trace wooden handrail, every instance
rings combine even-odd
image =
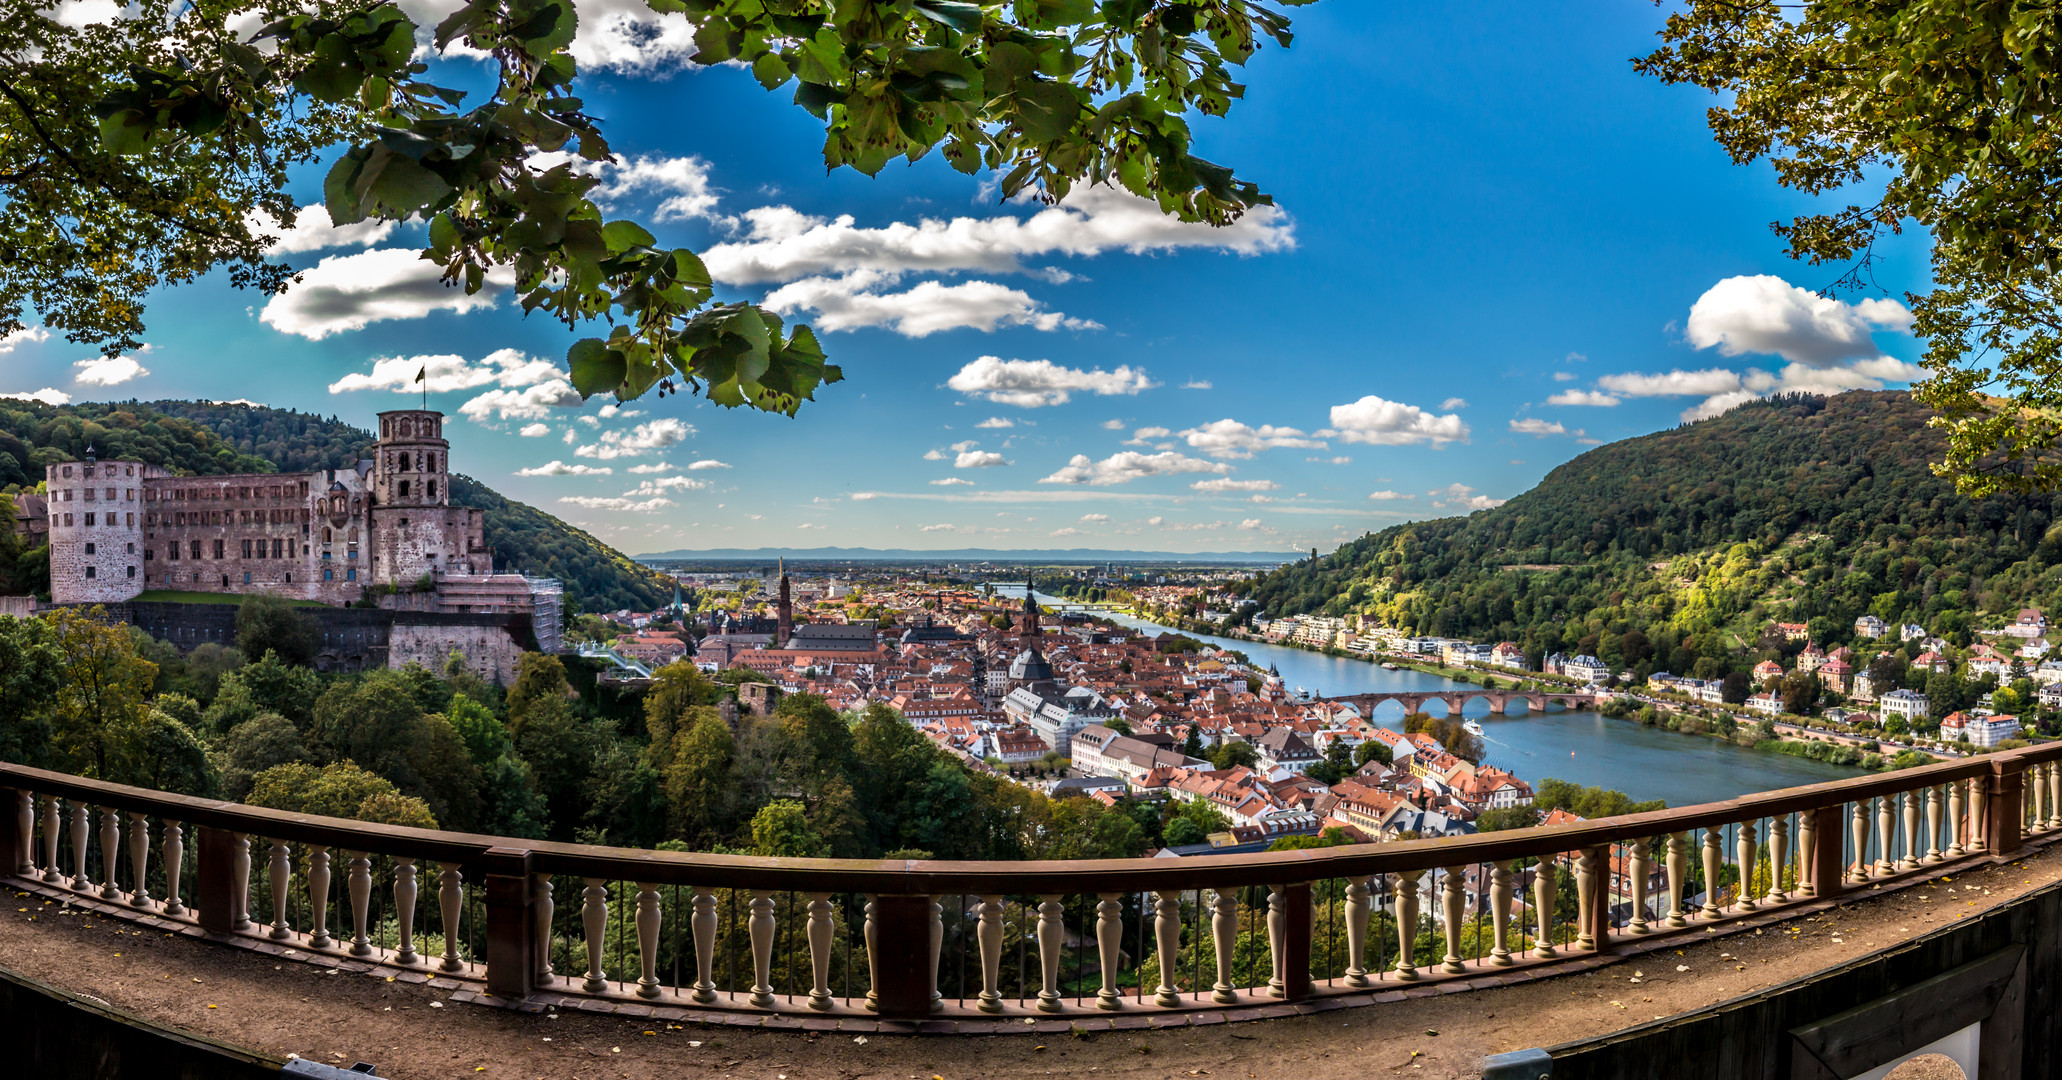
[[[2062,760],[2062,741],[1889,773],[1756,793],[1725,801],[1541,827],[1466,836],[1300,850],[1153,859],[998,861],[788,859],[606,847],[372,824],[158,792],[0,762],[0,785],[251,835],[449,863],[474,864],[490,849],[527,851],[534,872],[722,888],[772,888],[797,892],[1026,895],[1174,890],[1278,884],[1556,855],[1621,842],[1799,812]]]

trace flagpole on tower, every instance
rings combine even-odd
[[[427,395],[426,372],[427,368],[425,363],[420,369],[414,381],[423,386],[423,409],[427,411]]]

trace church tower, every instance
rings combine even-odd
[[[778,596],[777,601],[777,627],[774,648],[786,648],[793,631],[791,591],[790,579],[785,570],[783,557],[779,562]]]
[[[1041,631],[1039,622],[1040,610],[1034,595],[1032,582],[1027,579],[1020,629],[1020,633],[1028,639],[1035,642],[1040,639]]]

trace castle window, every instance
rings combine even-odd
[[[85,501],[95,501],[97,489],[89,487],[83,489]]]
[[[85,514],[85,519],[84,524],[88,527],[95,525],[96,514],[90,512]]]
[[[225,557],[224,548],[224,540],[218,538],[213,541],[214,557],[219,560]]]
[[[333,581],[333,571],[329,569],[324,569],[323,574],[323,581]]]
[[[124,501],[135,501],[135,489],[131,488],[126,488],[124,491]]]
[[[131,565],[126,568],[126,577],[130,579],[136,578],[137,574],[135,566]]]
[[[112,487],[105,488],[105,495],[106,501],[116,501],[116,488]]]
[[[436,484],[433,480],[426,483],[426,497],[434,499],[436,496]]]
[[[291,573],[287,573],[284,577],[285,583],[291,584],[292,580]]]
[[[247,559],[252,557],[252,541],[248,539],[242,540],[242,557]]]
[[[398,495],[406,498],[409,494],[409,481],[399,481],[399,486]]]
[[[143,552],[144,561],[153,561],[154,549],[150,548],[145,548]]]
[[[329,527],[325,527],[323,531],[323,542],[327,545],[333,543],[333,530]]]
[[[244,572],[242,576],[243,578],[243,583],[247,585],[251,583],[252,579],[252,574],[249,572]]]
[[[91,542],[87,542],[84,546],[86,555],[92,555],[96,553],[96,545]]]
[[[135,513],[126,513],[125,516],[127,525],[131,526],[135,525]]]
[[[73,473],[71,465],[65,465],[62,470],[62,475],[67,478],[71,477]]]
[[[124,553],[135,554],[135,546],[133,542],[125,544],[126,552]]]
[[[85,567],[85,577],[88,579],[94,579],[96,576],[96,568],[91,566]]]
[[[180,544],[176,541],[168,546],[168,559],[172,561],[177,561],[180,557]]]
[[[285,548],[285,541],[278,539],[273,539],[271,543],[272,551],[272,556],[274,559],[287,557],[288,553]]]
[[[346,573],[346,581],[357,581],[357,572],[356,568],[347,568]]]
[[[190,541],[190,557],[195,560],[203,559],[202,543],[199,539]],[[195,581],[199,580],[196,574]]]

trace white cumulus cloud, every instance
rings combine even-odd
[[[515,349],[506,348],[494,351],[476,362],[456,354],[430,354],[374,358],[370,372],[353,372],[327,386],[331,394],[381,389],[402,394],[424,391],[439,393],[469,390],[487,386],[521,388],[563,377],[557,364],[527,355]],[[424,382],[415,381],[420,372]]]
[[[997,467],[1010,464],[1001,453],[991,451],[966,450],[959,452],[954,462],[954,467],[960,469]]]
[[[641,456],[647,453],[676,445],[693,433],[693,429],[678,419],[669,417],[643,423],[628,431],[612,431],[602,433],[597,443],[579,446],[574,450],[575,456],[604,460]]]
[[[1685,326],[1685,338],[1698,349],[1717,347],[1722,355],[1773,354],[1795,363],[1824,368],[1846,360],[1873,358],[1881,354],[1871,335],[1876,330],[1909,331],[1913,314],[1895,299],[1872,298],[1850,303],[1812,293],[1773,275],[1733,276],[1716,283],[1694,303]]]
[[[1379,490],[1370,493],[1366,498],[1377,501],[1390,501],[1410,499],[1415,496],[1390,490]]]
[[[973,486],[973,481],[957,477],[947,477],[928,481],[931,486]],[[855,498],[860,497],[855,494]]]
[[[54,406],[69,404],[72,397],[67,393],[52,387],[46,387],[36,391],[0,393],[0,399],[35,401]]]
[[[346,331],[357,330],[377,321],[417,319],[438,311],[466,312],[495,306],[514,279],[513,271],[499,266],[487,274],[487,286],[469,296],[463,288],[443,284],[439,265],[419,258],[417,250],[373,249],[354,254],[326,257],[301,273],[299,282],[268,301],[259,319],[279,331],[315,340]]]
[[[577,496],[565,496],[558,499],[560,503],[591,509],[643,513],[654,513],[663,508],[675,505],[672,500],[662,497],[655,497],[643,500],[626,497]]]
[[[50,334],[46,327],[32,326],[0,337],[0,356],[9,353],[20,345],[41,343],[49,339]]]
[[[990,417],[974,425],[978,429],[1008,429],[1015,427],[1015,421],[1001,417]]]
[[[1566,429],[1562,424],[1529,417],[1521,419],[1514,419],[1509,422],[1511,432],[1543,437],[1549,435],[1561,435],[1566,433]]]
[[[1473,487],[1455,482],[1444,489],[1428,492],[1436,497],[1433,506],[1442,508],[1458,506],[1472,511],[1492,509],[1502,505],[1509,500],[1491,498],[1476,494]]]
[[[551,429],[548,425],[540,422],[526,425],[520,429],[519,434],[523,437],[541,437],[549,434]]]
[[[719,199],[710,181],[708,163],[698,157],[630,156],[621,163],[605,167],[601,171],[603,182],[591,191],[590,196],[602,209],[611,209],[635,196],[661,196],[651,213],[651,220],[658,224],[711,217]]]
[[[131,356],[114,357],[97,357],[75,362],[73,366],[78,371],[73,380],[79,384],[90,386],[115,386],[149,374],[149,370]]]
[[[340,247],[366,247],[384,240],[399,226],[397,222],[370,219],[340,227],[334,225],[326,208],[318,204],[297,208],[293,226],[284,226],[263,210],[255,210],[246,216],[246,224],[255,234],[275,236],[275,241],[265,247],[264,254],[272,256],[294,254]]]
[[[1113,371],[1071,369],[1046,360],[1006,360],[993,356],[982,356],[967,364],[946,382],[951,389],[998,403],[1028,408],[1066,404],[1077,391],[1101,396],[1134,395],[1156,386],[1144,371],[1121,365]]]
[[[560,377],[543,383],[521,389],[495,389],[473,398],[460,405],[459,412],[472,420],[483,422],[496,416],[504,420],[538,420],[548,415],[552,409],[572,409],[580,407],[584,401],[570,383]],[[567,431],[567,442],[575,441],[575,432]]]
[[[1194,490],[1202,493],[1211,494],[1238,492],[1264,492],[1278,489],[1279,485],[1275,482],[1267,480],[1236,480],[1222,477],[1196,481],[1189,486]]]
[[[1257,428],[1232,419],[1226,418],[1178,433],[1190,447],[1215,457],[1240,459],[1251,458],[1256,452],[1276,448],[1324,449],[1328,446],[1324,441],[1308,437],[1304,431],[1295,428],[1262,425]]]
[[[569,464],[555,459],[543,465],[519,469],[514,475],[525,477],[543,477],[612,475],[613,469],[606,467],[597,467],[580,464]]]
[[[733,468],[730,464],[719,460],[711,459],[702,459],[691,462],[686,468],[690,471],[700,471]],[[631,471],[640,471],[634,469]]]
[[[877,271],[857,271],[838,277],[811,277],[792,282],[767,294],[762,305],[780,314],[811,314],[814,327],[826,331],[881,327],[908,337],[923,337],[946,330],[969,328],[991,332],[1002,326],[1026,326],[1043,331],[1100,329],[1099,323],[1048,310],[1025,291],[977,279],[950,285],[929,280],[902,291],[883,291],[894,279]]]
[[[1097,462],[1085,455],[1074,455],[1067,466],[1042,479],[1039,483],[1078,484],[1105,486],[1119,484],[1151,476],[1196,473],[1229,474],[1231,467],[1222,463],[1187,456],[1171,451],[1149,454],[1132,451],[1123,451]]]
[[[1620,404],[1619,398],[1603,392],[1572,389],[1551,395],[1547,400],[1547,404],[1559,406],[1582,406],[1613,407]]]
[[[1434,414],[1416,406],[1390,401],[1375,395],[1367,395],[1355,402],[1330,407],[1331,430],[1320,430],[1316,435],[1336,437],[1348,442],[1382,445],[1404,445],[1427,442],[1435,447],[1469,439],[1470,430],[1457,413]]]
[[[1084,523],[1097,524],[1106,523],[1111,520],[1109,515],[1097,513],[1090,513],[1082,516],[1079,520]]]

